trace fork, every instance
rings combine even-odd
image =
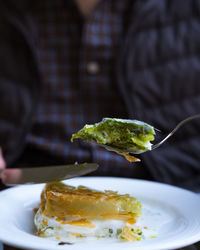
[[[196,114],[198,115],[194,115],[187,118],[178,123],[174,129],[162,140],[156,144],[152,145],[151,151],[152,150],[153,150],[159,147],[167,140],[181,127],[186,123],[190,121],[195,119],[200,118],[200,114]],[[145,152],[144,150],[142,153]]]
[[[161,146],[167,140],[181,127],[186,123],[194,119],[200,118],[200,114],[196,114],[196,115],[191,116],[179,122],[176,126],[164,139],[157,143],[152,145],[151,149],[136,150],[128,149],[123,149],[115,147],[108,145],[99,144],[100,145],[106,148],[107,150],[112,151],[119,152],[123,152],[127,153],[131,155],[140,154],[149,151],[153,150]],[[155,129],[159,131],[161,130]],[[94,144],[98,144],[99,143],[96,143]]]

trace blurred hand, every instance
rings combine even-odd
[[[0,148],[0,177],[1,181],[5,184],[9,184],[14,182],[15,183],[21,176],[21,170],[19,169],[6,169],[6,164],[1,147]]]
[[[0,172],[1,170],[1,169],[5,169],[6,167],[6,163],[4,159],[1,147],[0,148]]]
[[[3,182],[4,182],[3,179],[4,174],[2,173],[4,172],[3,169],[4,171],[6,167],[6,163],[4,159],[1,147],[0,148],[0,178],[2,181]]]

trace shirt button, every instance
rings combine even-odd
[[[99,72],[100,68],[98,63],[94,61],[90,62],[87,64],[87,70],[89,74],[97,74]]]

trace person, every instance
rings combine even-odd
[[[181,120],[191,115],[199,113],[200,107],[200,69],[200,1],[161,0],[136,1],[126,0],[68,0],[19,1],[7,0],[0,3],[0,143],[2,151],[0,155],[0,168],[49,165],[79,162],[97,162],[101,166],[94,174],[148,179],[176,185],[197,191],[200,187],[200,144],[199,121],[194,121],[184,127],[164,145],[156,150],[142,154],[140,166],[127,162],[122,156],[109,152],[102,148],[78,141],[72,144],[70,140],[72,134],[81,128],[87,123],[94,123],[99,121],[104,117],[115,117],[142,120],[150,124],[161,131],[163,137]]]

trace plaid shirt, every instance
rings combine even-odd
[[[39,34],[38,59],[39,67],[43,76],[44,86],[43,97],[41,101],[32,132],[28,136],[27,143],[33,147],[47,151],[54,155],[64,157],[68,159],[69,163],[76,161],[80,162],[89,161],[97,162],[101,165],[100,174],[105,175],[118,175],[123,176],[124,171],[129,171],[132,176],[132,169],[127,161],[123,157],[99,147],[94,146],[78,141],[71,143],[70,140],[72,134],[81,128],[87,123],[94,123],[99,121],[104,117],[114,117],[127,118],[126,113],[125,106],[120,97],[115,78],[115,62],[122,38],[124,16],[127,6],[127,1],[115,0],[102,0],[88,18],[83,18],[74,1],[56,0],[43,0],[37,2],[37,10],[34,14]]]

